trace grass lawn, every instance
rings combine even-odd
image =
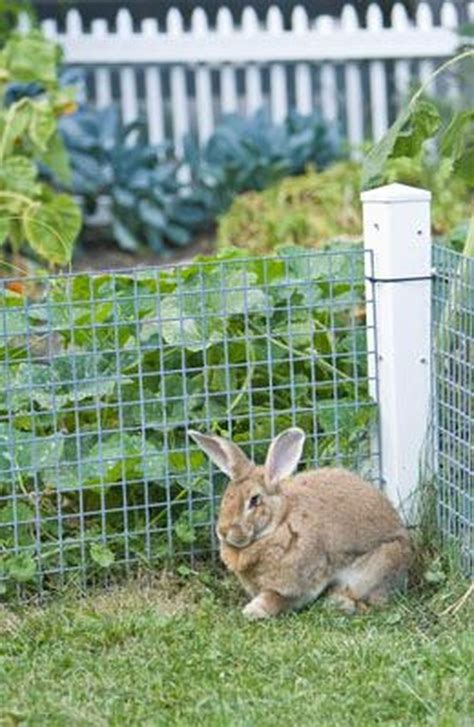
[[[474,724],[474,640],[472,598],[455,613],[442,613],[462,596],[468,584],[459,580],[426,592],[401,598],[384,610],[350,618],[331,609],[323,600],[299,614],[263,623],[247,623],[239,612],[244,599],[232,579],[203,573],[178,580],[167,575],[147,585],[140,581],[80,601],[68,595],[42,608],[28,607],[16,611],[0,610],[0,724],[45,726],[158,725],[262,726],[297,725],[339,726],[406,725],[468,726]]]

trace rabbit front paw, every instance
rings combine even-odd
[[[247,604],[242,611],[243,615],[250,620],[258,620],[270,617],[272,614],[267,610],[265,600],[260,594]]]
[[[295,599],[284,596],[277,592],[272,590],[265,590],[260,593],[247,604],[243,610],[243,614],[248,618],[254,620],[277,616],[294,608],[296,603]]]

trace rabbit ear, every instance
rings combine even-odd
[[[265,464],[265,480],[267,487],[270,491],[274,489],[281,480],[292,474],[295,470],[298,464],[302,454],[305,438],[305,434],[300,428],[290,428],[283,432],[274,439],[269,448]]]
[[[202,449],[216,465],[219,469],[232,479],[239,479],[245,475],[251,468],[252,464],[245,454],[236,444],[216,435],[205,435],[193,430],[188,430],[189,435]]]

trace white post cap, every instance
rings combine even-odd
[[[408,278],[415,279],[431,276],[431,235],[430,208],[431,192],[420,188],[394,183],[361,193],[363,208],[365,248],[373,253],[375,278],[389,280]]]
[[[361,201],[365,203],[379,203],[388,202],[392,203],[401,202],[426,202],[430,201],[432,196],[430,191],[424,189],[398,183],[393,183],[365,191],[361,193]]]

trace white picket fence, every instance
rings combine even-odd
[[[46,35],[61,42],[67,64],[87,68],[87,98],[101,108],[115,101],[120,104],[124,121],[130,122],[140,117],[146,118],[150,142],[155,143],[172,140],[177,154],[181,153],[185,134],[195,132],[201,144],[206,141],[223,114],[234,112],[250,114],[262,106],[266,106],[275,122],[284,119],[292,107],[305,114],[318,109],[326,120],[339,126],[353,149],[359,147],[365,139],[380,139],[413,84],[426,80],[440,60],[453,54],[459,44],[456,28],[459,22],[457,7],[450,1],[443,4],[439,25],[435,25],[430,5],[422,2],[417,9],[415,20],[410,21],[402,5],[394,3],[390,28],[382,27],[381,9],[375,4],[368,8],[366,27],[360,27],[353,6],[345,6],[339,18],[322,16],[311,22],[303,6],[294,7],[290,30],[284,29],[282,14],[277,7],[270,7],[264,23],[259,22],[255,10],[249,6],[244,11],[237,27],[228,8],[220,8],[215,27],[210,28],[205,11],[199,7],[194,10],[190,28],[185,30],[182,16],[177,9],[170,9],[164,28],[153,18],[143,19],[139,31],[134,30],[130,13],[126,8],[119,10],[114,29],[100,18],[92,22],[90,32],[84,31],[80,13],[73,8],[68,12],[64,32],[59,32],[55,19],[44,20],[42,24]],[[457,90],[455,82],[449,84],[449,93],[455,97]],[[469,15],[474,20],[474,2],[469,2]]]

